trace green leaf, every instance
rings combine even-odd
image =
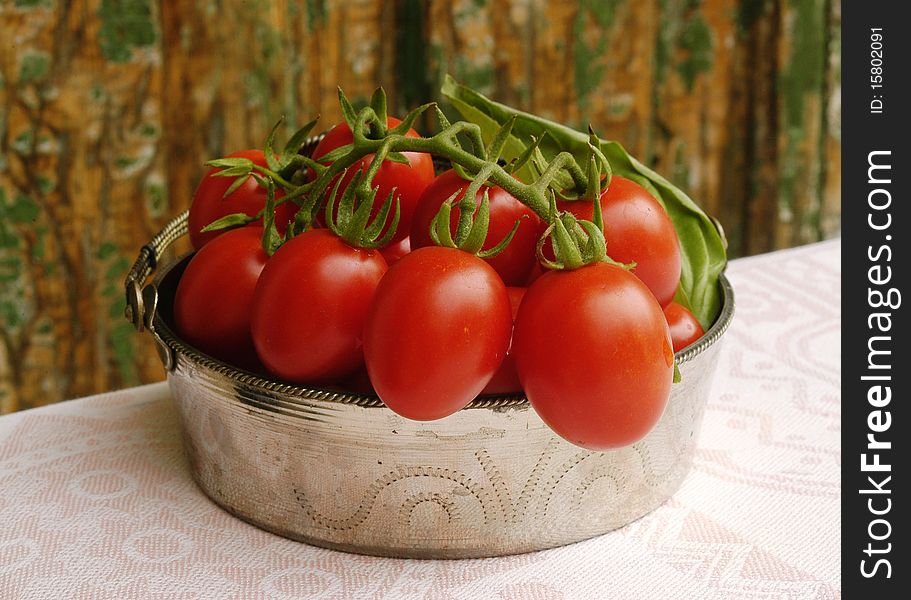
[[[391,133],[406,135],[410,128],[411,129],[418,118],[429,108],[436,105],[432,103],[427,103],[416,108],[409,112],[404,119],[403,118],[400,124],[389,130]]]
[[[281,165],[275,155],[274,147],[274,140],[276,131],[285,118],[282,116],[273,126],[268,135],[264,145],[264,155],[269,169],[273,171],[278,171],[281,169]]]
[[[387,127],[387,99],[385,91],[382,87],[377,87],[370,100],[370,105],[377,117],[379,121],[376,125],[380,135],[385,135]]]
[[[489,144],[493,142],[501,126],[507,121],[499,122],[463,97],[448,93],[448,85],[451,80],[448,76],[442,88],[442,93],[466,120],[478,124],[481,128],[485,143]],[[520,156],[525,149],[525,145],[521,142],[514,129],[512,133],[506,136],[502,149],[501,156],[507,160]],[[516,177],[523,181],[530,181],[534,178],[535,174],[530,165],[526,165],[515,172]]]
[[[488,145],[488,151],[487,160],[496,162],[499,159],[511,133],[513,125],[515,121],[515,115],[499,128],[493,139]]]
[[[343,117],[350,128],[353,129],[358,115],[340,86],[337,89],[338,93],[338,97],[343,116]]]
[[[411,164],[409,160],[403,153],[399,152],[390,152],[386,155],[385,160],[392,162],[407,165]]]
[[[679,297],[688,299],[688,305],[706,329],[712,324],[720,311],[721,297],[718,287],[718,278],[725,268],[727,259],[723,241],[716,227],[700,207],[681,190],[631,156],[618,142],[601,140],[600,148],[610,163],[613,173],[636,181],[652,192],[667,211],[675,226],[680,240],[682,255],[682,267]],[[571,152],[581,164],[585,164],[590,154],[588,147],[589,135],[537,116],[494,102],[447,76],[442,87],[442,93],[457,108],[464,118],[478,124],[485,136],[493,137],[501,126],[515,117],[511,138],[505,146],[503,156],[508,160],[521,155],[526,147],[517,141],[548,133],[539,144],[544,155],[553,156],[564,150]]]
[[[250,173],[245,174],[247,175],[238,176],[225,191],[222,198],[225,198],[229,196],[233,193],[241,186],[245,183],[250,176]]]
[[[318,161],[323,164],[330,164],[349,153],[353,149],[353,144],[347,144],[334,149],[319,157]]]
[[[318,117],[306,124],[295,132],[288,140],[284,146],[282,152],[282,168],[286,167],[294,155],[298,154],[300,149],[309,137],[310,133],[318,121]]]
[[[232,213],[221,218],[207,225],[200,230],[203,232],[216,231],[245,225],[258,219],[257,215],[251,216],[244,213]]]
[[[254,165],[251,159],[239,157],[227,157],[211,160],[206,162],[204,165],[221,169],[238,168],[243,168],[249,171],[253,169]]]

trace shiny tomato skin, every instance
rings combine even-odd
[[[410,237],[406,237],[398,242],[393,242],[379,250],[386,260],[389,267],[411,251]]]
[[[390,267],[378,288],[365,325],[364,352],[369,377],[378,395],[391,410],[409,419],[427,421],[442,418],[463,408],[480,393],[499,367],[508,349],[511,326],[511,314],[508,293],[496,272],[486,263],[475,256],[459,250],[434,246],[414,250]]]
[[[398,242],[409,235],[412,216],[421,194],[434,178],[435,174],[431,155],[424,153],[404,152],[405,157],[409,160],[409,165],[393,162],[388,160],[384,162],[372,180],[373,187],[379,188],[371,215],[376,215],[388,195],[395,188],[400,205],[400,220],[391,243]],[[312,158],[317,159],[335,149],[353,142],[353,134],[347,123],[342,122],[331,129],[313,151]],[[371,153],[349,167],[339,187],[339,194],[343,191],[359,169],[367,170],[374,157]],[[392,128],[401,123],[399,119],[387,116],[388,127]],[[421,137],[415,130],[411,129],[406,133],[406,137]],[[324,214],[321,210],[317,218],[324,223]],[[390,223],[392,218],[391,213],[389,217]]]
[[[544,228],[541,221],[533,211],[503,189],[496,186],[482,186],[476,195],[476,202],[480,205],[485,189],[488,194],[490,209],[490,222],[487,237],[482,249],[486,250],[498,244],[511,230],[517,220],[524,217],[513,239],[503,252],[493,257],[485,259],[500,275],[507,286],[524,285],[533,266],[536,262],[535,251],[537,241]],[[442,173],[426,188],[416,208],[411,224],[411,243],[413,249],[434,245],[429,232],[431,223],[443,203],[455,193],[459,194],[451,212],[450,230],[454,236],[460,213],[457,203],[471,182],[462,179],[453,169]]]
[[[508,350],[506,355],[500,367],[485,387],[481,394],[513,394],[522,392],[521,384],[518,375],[513,354]],[[521,302],[527,290],[523,287],[507,287],[507,292],[509,296],[512,318],[514,323]]]
[[[377,285],[388,267],[379,251],[353,248],[328,230],[314,229],[301,234],[281,246],[269,260],[257,285],[253,302],[251,328],[253,340],[258,356],[267,370],[279,378],[296,383],[315,384],[333,383],[363,365],[362,336],[365,317]]]
[[[704,330],[696,317],[688,309],[676,302],[672,302],[663,310],[668,323],[673,343],[673,348],[675,352],[687,347],[704,335]]]
[[[186,341],[203,352],[230,364],[253,370],[258,367],[250,331],[250,315],[255,286],[268,258],[261,245],[262,228],[253,225],[226,232],[203,247],[191,259],[178,284],[174,304],[174,317],[177,330]]]
[[[188,216],[188,229],[192,246],[198,250],[205,244],[225,232],[222,231],[201,232],[201,229],[220,218],[229,214],[242,213],[253,215],[262,210],[266,203],[267,193],[251,176],[240,187],[223,199],[223,195],[234,181],[232,177],[218,177],[213,174],[221,170],[212,168],[203,177],[195,190]],[[298,207],[292,202],[285,202],[276,207],[275,216],[276,226],[280,234],[284,234],[287,225],[294,217]],[[261,166],[267,166],[263,150],[241,150],[228,156],[246,158]],[[283,196],[284,192],[280,189],[275,192],[277,197]]]
[[[681,267],[681,257],[678,237],[671,220],[662,206],[646,189],[633,181],[618,175],[614,175],[606,191],[602,193],[600,200],[608,255],[614,260],[624,263],[636,262],[632,272],[648,286],[663,307],[672,301],[679,284]],[[577,218],[591,220],[593,213],[592,203],[585,201],[566,201],[558,203],[558,208],[572,212]]]
[[[528,289],[517,314],[511,351],[515,357],[517,370],[526,396],[541,418],[560,436],[577,445],[593,450],[604,450],[626,446],[643,438],[657,422],[667,403],[674,372],[674,358],[670,335],[662,310],[646,286],[624,269],[607,263],[599,263],[571,271],[551,271],[544,274]]]

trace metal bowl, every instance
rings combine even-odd
[[[165,249],[186,231],[186,212],[170,223],[142,250],[127,279],[127,318],[155,338],[183,427],[185,445],[194,478],[205,493],[227,511],[256,526],[288,538],[338,550],[384,556],[424,558],[468,558],[521,553],[563,545],[596,536],[625,525],[658,507],[678,489],[690,466],[723,335],[733,316],[734,297],[726,277],[720,280],[724,308],[716,322],[698,342],[676,355],[683,381],[673,386],[667,409],[652,432],[642,441],[626,448],[604,452],[587,451],[563,441],[544,424],[522,396],[479,397],[464,410],[437,422],[414,422],[392,413],[374,396],[289,385],[234,368],[191,347],[174,332],[171,311],[176,285],[189,256],[160,270],[145,287]]]

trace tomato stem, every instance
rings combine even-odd
[[[411,111],[401,123],[391,129],[387,127],[387,103],[385,93],[380,87],[373,95],[369,105],[356,112],[340,88],[338,94],[343,115],[352,132],[352,142],[331,152],[317,160],[299,155],[292,157],[287,150],[301,133],[289,141],[275,165],[252,167],[284,190],[284,197],[274,199],[274,206],[291,200],[300,207],[287,235],[289,239],[307,229],[315,219],[330,188],[332,197],[337,197],[337,182],[343,172],[368,155],[374,155],[369,167],[356,180],[355,190],[349,196],[346,189],[339,201],[339,209],[358,199],[358,209],[352,208],[351,219],[364,203],[373,203],[372,181],[384,160],[403,161],[405,152],[426,153],[448,160],[459,174],[472,180],[460,203],[460,222],[452,243],[460,247],[471,237],[470,247],[476,245],[472,234],[479,224],[474,214],[476,193],[483,185],[496,185],[517,199],[550,225],[552,234],[558,226],[567,231],[554,234],[561,239],[563,269],[576,264],[576,255],[567,244],[572,239],[579,254],[586,247],[598,244],[604,237],[586,233],[586,229],[575,224],[569,231],[565,223],[558,225],[557,214],[550,208],[556,194],[581,194],[597,203],[600,190],[610,182],[611,169],[594,131],[590,129],[591,160],[586,173],[568,151],[559,152],[548,161],[539,148],[544,135],[532,137],[530,145],[510,163],[502,167],[498,162],[512,131],[515,118],[507,120],[494,137],[489,147],[485,146],[480,126],[466,121],[450,122],[435,104],[425,104]],[[431,106],[435,107],[441,130],[430,137],[406,137],[407,132],[418,117]],[[361,231],[346,234],[348,243],[374,245],[379,239],[363,237],[377,233],[376,219],[372,225],[362,224]],[[524,183],[511,174],[531,160],[540,174],[532,182]],[[302,182],[290,165],[298,169],[305,167],[314,174]],[[441,228],[433,234],[438,243],[449,243]],[[252,172],[245,165],[235,166],[239,177]],[[382,214],[385,219],[392,208],[387,197]],[[595,214],[595,228],[602,229],[599,209]],[[600,256],[603,250],[593,248],[585,255]],[[315,120],[300,130],[308,133]],[[272,146],[274,127],[266,144]],[[340,232],[346,226],[337,222]],[[544,263],[553,268],[553,260]]]

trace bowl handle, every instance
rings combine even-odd
[[[141,332],[147,329],[156,341],[156,347],[166,370],[171,371],[176,367],[175,353],[155,331],[154,320],[157,305],[158,295],[156,286],[152,283],[146,285],[146,281],[154,272],[162,255],[173,242],[187,233],[187,223],[188,211],[184,211],[165,225],[157,235],[140,249],[140,253],[127,275],[125,281],[126,305],[125,318],[133,324],[137,331]]]

